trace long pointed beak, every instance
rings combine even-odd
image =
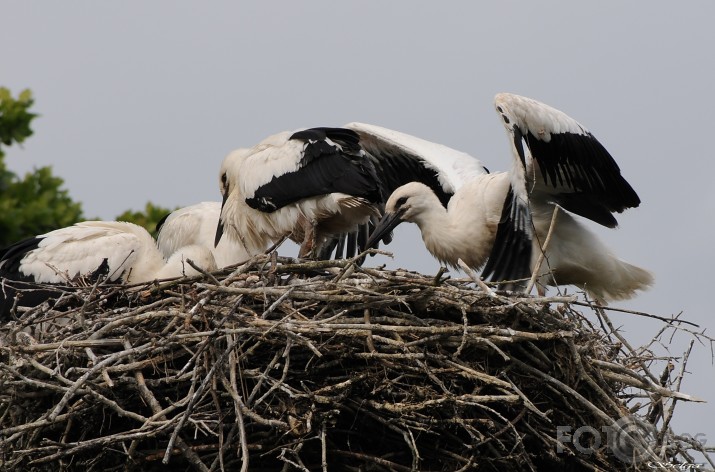
[[[401,223],[403,222],[400,212],[395,212],[391,213],[386,213],[373,230],[366,244],[365,249],[377,247],[379,241]]]
[[[221,211],[218,222],[216,232],[214,243],[215,247],[217,246],[220,241],[224,231],[223,214],[223,209],[227,200],[228,192],[223,196],[222,202]]]
[[[219,219],[216,232],[214,243],[215,248],[216,247],[220,241],[223,234],[224,228],[224,227],[223,223],[221,219]]]

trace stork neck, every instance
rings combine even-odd
[[[491,174],[472,180],[463,187],[451,199],[447,209],[439,205],[431,205],[415,221],[419,226],[427,249],[439,260],[455,267],[459,258],[471,267],[477,269],[484,264],[491,250],[501,215],[504,200],[509,184],[509,174],[501,174]]]
[[[438,259],[443,262],[456,266],[458,257],[453,256],[455,253],[452,249],[456,247],[461,247],[464,243],[465,238],[463,233],[464,229],[458,220],[457,216],[446,209],[443,206],[439,205],[431,207],[416,218],[415,223],[419,226],[423,240],[428,250]]]
[[[435,204],[430,205],[420,213],[414,217],[414,221],[419,227],[423,234],[433,232],[441,233],[445,232],[449,233],[453,229],[452,226],[454,226],[453,217],[439,202],[435,196]]]

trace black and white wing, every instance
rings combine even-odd
[[[464,152],[401,132],[370,124],[355,122],[343,126],[354,131],[359,137],[361,147],[372,161],[381,184],[384,197],[383,205],[395,190],[401,186],[414,181],[420,182],[431,188],[445,207],[454,193],[466,182],[475,176],[489,173],[478,159]],[[337,245],[336,257],[340,257],[345,249],[345,257],[349,257],[363,251],[369,235],[377,223],[376,219],[356,228],[354,232],[342,236],[333,243]],[[381,240],[386,244],[390,242],[391,234]]]
[[[532,99],[501,92],[495,98],[495,106],[510,137],[515,160],[511,173],[511,189],[505,203],[493,250],[483,274],[497,281],[528,276],[530,257],[522,257],[531,251],[532,227],[528,201],[556,205],[607,227],[615,227],[617,222],[613,214],[640,205],[640,199],[627,181],[622,177],[619,166],[600,142],[582,125],[561,111]],[[514,257],[514,248],[518,248],[519,257]]]
[[[243,179],[255,183],[254,187],[244,189],[247,204],[254,209],[269,213],[303,199],[335,193],[341,193],[364,199],[372,203],[378,203],[383,199],[372,162],[366,158],[360,147],[359,138],[355,132],[342,128],[330,128],[323,127],[303,130],[291,134],[283,145],[267,147],[259,152],[249,165],[245,166],[245,171],[256,175],[255,179]]]
[[[615,227],[617,222],[613,214],[640,205],[640,199],[629,183],[624,179],[617,163],[601,143],[582,125],[564,113],[535,100],[502,92],[495,97],[495,107],[512,139],[514,153],[524,171],[524,190],[528,190],[531,198],[541,198],[557,204],[565,209],[610,228]]]
[[[399,187],[410,182],[419,181],[432,189],[445,207],[453,194],[466,182],[478,175],[482,175],[488,172],[478,159],[464,152],[401,132],[374,125],[354,122],[344,126],[353,130],[360,136],[360,145],[373,161],[386,193],[386,198]]]

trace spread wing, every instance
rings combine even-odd
[[[282,173],[276,172],[269,182],[261,184],[246,201],[249,206],[264,212],[271,212],[302,199],[334,193],[341,193],[365,199],[376,204],[382,200],[379,183],[372,162],[366,158],[359,145],[357,134],[350,130],[341,128],[313,128],[293,133],[284,145],[264,150],[264,153],[278,154],[283,153],[282,159],[293,162],[293,168]]]
[[[529,198],[537,198],[555,203],[572,212],[608,227],[615,227],[617,222],[613,214],[640,205],[640,199],[629,183],[624,178],[617,163],[601,143],[582,125],[564,113],[540,102],[512,94],[500,93],[495,98],[495,107],[511,137],[517,167],[520,163],[524,169],[522,197],[528,189]]]
[[[501,93],[495,96],[495,106],[510,137],[514,159],[511,175],[511,188],[506,199],[494,246],[482,276],[498,280],[522,278],[529,275],[532,229],[529,201],[556,205],[607,227],[615,227],[617,222],[613,214],[640,205],[640,199],[629,183],[624,179],[616,162],[602,144],[582,125],[564,113],[535,100],[507,93]]]
[[[430,187],[445,207],[454,193],[467,181],[474,176],[489,173],[478,159],[464,152],[401,132],[371,124],[353,122],[343,126],[357,133],[361,147],[373,163],[378,178],[381,184],[384,204],[392,193],[401,186],[414,181],[420,182]],[[377,222],[376,219],[356,228],[352,233],[338,237],[333,243],[336,248],[336,257],[350,257],[364,250],[369,235]],[[391,233],[381,240],[387,245],[391,240]]]

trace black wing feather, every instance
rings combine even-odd
[[[170,213],[165,214],[156,224],[154,233],[157,234],[159,233],[162,227],[165,223],[167,219],[172,213],[173,212],[168,212]]]
[[[530,132],[523,136],[540,170],[544,184],[557,190],[551,194],[553,201],[568,210],[608,227],[615,227],[617,223],[612,213],[639,206],[640,200],[633,188],[622,176],[618,165],[610,154],[592,134],[564,133],[552,133],[548,143]]]
[[[332,258],[336,259],[351,258],[361,253],[367,248],[366,244],[373,230],[379,221],[379,217],[371,216],[367,223],[358,225],[354,232],[348,232],[334,236],[332,240],[327,243],[326,248],[327,252],[321,253],[321,259],[327,259]],[[392,241],[393,233],[389,231],[381,240],[384,244],[388,244]],[[357,244],[352,246],[348,244],[351,233],[357,233]],[[356,261],[358,265],[362,265],[365,259],[362,258]],[[379,242],[373,247],[376,248],[379,246]],[[333,255],[333,248],[335,251]]]
[[[14,280],[7,278],[0,277],[0,322],[8,321],[14,304],[17,303],[17,307],[35,307],[46,301],[59,298],[64,294],[73,292],[77,289],[60,285],[48,284],[36,284],[30,281],[24,280]]]
[[[34,281],[33,277],[21,273],[19,268],[22,260],[27,254],[38,247],[40,243],[44,238],[38,237],[32,237],[20,241],[9,246],[2,250],[2,254],[0,260],[0,277],[31,282]]]
[[[301,160],[301,167],[296,171],[273,177],[271,181],[263,185],[256,190],[253,197],[246,199],[246,203],[253,208],[265,212],[272,212],[285,206],[303,199],[333,193],[342,193],[361,198],[373,203],[383,202],[384,198],[374,165],[360,150],[358,135],[353,130],[337,128],[313,128],[293,134],[290,138],[306,141]]]
[[[349,154],[359,154],[361,150],[359,135],[355,131],[345,128],[317,127],[295,132],[288,140],[300,140],[306,142],[302,162],[303,165],[307,164],[312,160],[320,157],[324,154],[333,152],[333,145],[325,141],[328,139],[340,145],[344,153]]]
[[[482,276],[493,281],[513,280],[525,278],[530,275],[530,266],[532,246],[532,224],[529,210],[525,203],[520,201],[510,187],[505,200],[493,247],[487,262],[482,272]]]
[[[383,192],[387,198],[399,187],[413,181],[421,182],[432,189],[442,204],[446,208],[453,193],[444,189],[438,178],[438,172],[428,167],[422,159],[396,146],[388,144],[368,134],[362,134],[361,139],[362,147],[371,159],[379,175],[383,188]]]

